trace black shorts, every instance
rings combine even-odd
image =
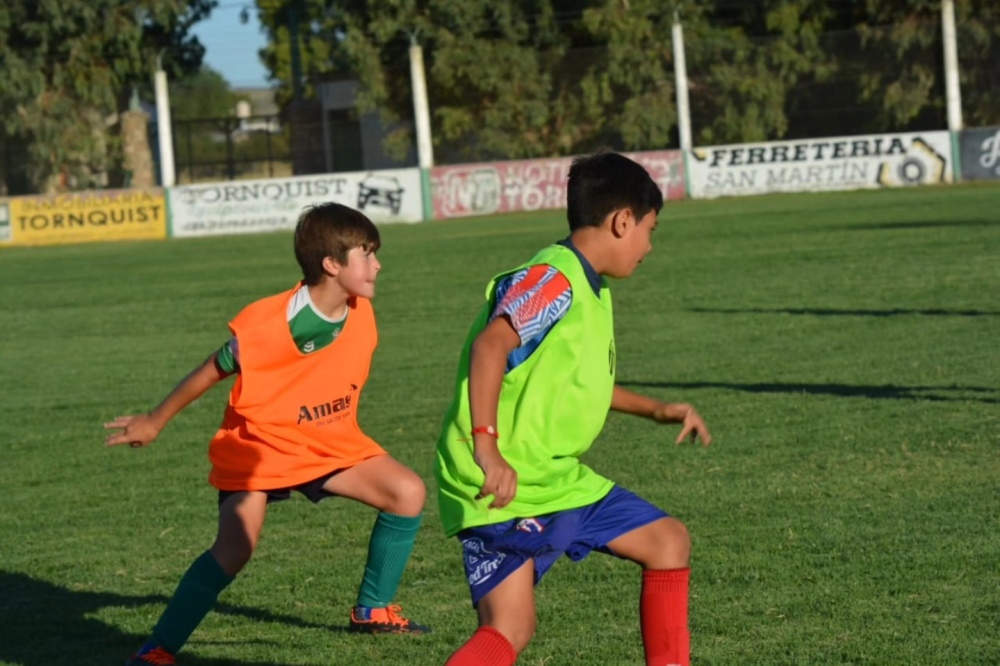
[[[261,491],[267,493],[267,504],[274,502],[290,499],[293,490],[302,494],[312,502],[317,503],[324,499],[335,495],[324,490],[323,486],[330,479],[345,470],[340,469],[329,473],[310,481],[290,487]],[[232,495],[245,491],[224,491],[220,490],[218,494],[218,502],[219,506]]]

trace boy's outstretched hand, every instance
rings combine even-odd
[[[694,407],[685,403],[661,403],[661,406],[654,411],[653,419],[661,423],[682,423],[682,428],[674,443],[681,444],[688,438],[693,443],[700,439],[703,446],[708,446],[712,440],[711,435],[703,420]]]
[[[133,448],[144,447],[150,444],[158,435],[161,428],[149,414],[130,416],[119,416],[112,421],[104,424],[105,429],[120,431],[107,435],[105,442],[105,446],[113,446],[127,444]]]
[[[687,403],[670,403],[632,392],[619,385],[615,385],[612,397],[611,409],[625,413],[649,418],[659,423],[679,423],[683,426],[676,440],[677,445],[689,438],[693,442],[700,440],[705,447],[713,440],[703,420],[693,406]]]

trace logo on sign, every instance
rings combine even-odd
[[[915,138],[902,159],[894,166],[889,162],[883,162],[879,169],[877,182],[882,185],[915,185],[936,182],[943,182],[947,163],[946,159],[935,151],[927,142],[920,138]]]
[[[981,153],[979,158],[979,162],[982,167],[986,169],[992,169],[997,176],[1000,176],[1000,129],[993,136],[984,140],[981,146]]]
[[[436,198],[442,214],[448,217],[475,214],[490,214],[498,211],[501,205],[502,179],[495,167],[489,166],[481,168],[469,169],[461,168],[447,169],[435,184]]]
[[[399,213],[402,203],[402,196],[404,191],[397,178],[371,174],[359,183],[358,207],[361,211],[371,206],[379,206],[389,209],[394,216]]]

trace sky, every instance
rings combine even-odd
[[[212,11],[210,17],[194,26],[192,30],[206,49],[204,63],[220,73],[228,82],[231,88],[269,87],[266,70],[256,53],[266,42],[253,0],[221,0]],[[240,13],[245,7],[249,13],[249,20],[246,24],[240,23]]]

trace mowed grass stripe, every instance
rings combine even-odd
[[[662,212],[653,251],[632,279],[615,284],[619,381],[639,392],[698,404],[717,440],[710,449],[672,445],[675,429],[614,415],[585,462],[684,519],[694,540],[691,612],[694,664],[991,664],[1000,662],[1000,582],[993,529],[1000,515],[998,477],[1000,290],[1000,187],[959,187],[672,202]],[[215,493],[207,484],[206,443],[219,422],[228,387],[219,387],[183,412],[148,450],[104,449],[101,423],[118,414],[149,409],[191,368],[226,340],[226,323],[245,303],[292,285],[298,277],[289,234],[0,250],[0,628],[0,664],[103,663],[119,661],[143,640],[190,561],[210,544],[215,532]],[[439,663],[475,628],[456,543],[443,538],[433,497],[433,450],[462,342],[491,275],[526,260],[538,246],[566,235],[562,213],[546,212],[382,228],[384,266],[375,303],[382,337],[360,412],[363,427],[429,483],[426,521],[399,596],[409,614],[436,629],[425,637],[355,637],[343,631],[361,572],[374,511],[343,501],[311,506],[300,497],[272,508],[258,553],[181,655],[184,665]],[[538,589],[539,632],[519,664],[641,664],[637,614],[638,572],[629,564],[596,554],[581,564],[559,563]]]

